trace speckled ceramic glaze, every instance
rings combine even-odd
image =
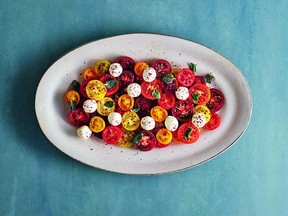
[[[60,150],[75,159],[97,168],[115,172],[131,174],[157,174],[177,171],[193,167],[209,160],[220,154],[239,139],[247,127],[252,114],[252,99],[249,87],[242,73],[226,58],[220,54],[200,44],[187,40],[171,36],[152,34],[144,34],[140,33],[116,36],[92,42],[75,49],[62,57],[49,68],[42,78],[37,89],[35,104],[36,112],[41,129],[49,140]],[[81,80],[81,73],[87,66],[93,66],[96,61],[102,59],[107,59],[112,61],[117,57],[123,55],[130,56],[136,61],[149,61],[160,58],[165,59],[171,63],[173,67],[188,67],[188,63],[192,62],[197,64],[197,75],[204,75],[211,71],[216,78],[214,85],[224,93],[226,99],[224,107],[219,112],[222,121],[220,127],[213,131],[202,130],[199,140],[192,145],[172,144],[166,148],[143,152],[130,148],[125,148],[106,144],[102,141],[95,138],[86,140],[77,137],[76,129],[67,122],[68,109],[63,100],[63,96],[73,79]]]

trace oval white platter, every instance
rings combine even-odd
[[[252,114],[252,99],[249,85],[240,71],[226,58],[220,54],[200,44],[187,40],[171,36],[154,34],[138,33],[111,37],[95,41],[82,46],[66,54],[52,65],[43,76],[37,89],[35,101],[36,116],[43,132],[46,136],[57,148],[71,157],[88,165],[108,171],[129,174],[159,174],[172,172],[194,167],[211,159],[223,152],[237,141],[247,128]],[[147,152],[142,152],[132,148],[125,148],[106,144],[101,140],[93,138],[86,141],[76,136],[76,129],[67,122],[68,109],[63,100],[63,96],[74,79],[81,80],[81,72],[89,66],[93,66],[97,60],[106,59],[113,61],[117,56],[131,56],[136,61],[149,61],[160,58],[168,60],[174,67],[187,67],[190,62],[197,64],[197,75],[205,75],[211,71],[216,78],[214,85],[224,93],[226,99],[224,107],[219,112],[222,121],[220,127],[213,131],[202,130],[199,140],[192,145],[178,144],[171,144],[168,148],[157,149]]]

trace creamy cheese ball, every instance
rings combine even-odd
[[[189,91],[187,87],[179,86],[181,87],[178,87],[175,93],[177,99],[181,100],[185,100],[188,99],[189,95]]]
[[[172,132],[177,130],[177,129],[179,125],[178,120],[173,116],[168,116],[165,121],[164,124],[167,129]]]
[[[120,125],[122,121],[122,117],[120,113],[116,112],[111,112],[108,116],[108,121],[111,125],[116,126]]]
[[[155,125],[155,121],[152,117],[148,116],[146,116],[142,118],[141,121],[141,127],[145,130],[150,130],[154,129]]]
[[[77,129],[77,135],[82,138],[85,139],[89,139],[91,137],[92,133],[92,132],[88,126],[84,125],[80,127]]]
[[[121,75],[123,71],[123,70],[122,66],[118,63],[112,63],[109,68],[109,72],[112,76],[117,77]]]
[[[143,72],[143,76],[142,74],[144,81],[149,82],[151,82],[155,80],[156,78],[156,70],[154,68],[150,67],[146,68]]]
[[[136,97],[140,96],[141,92],[141,86],[137,83],[132,83],[128,85],[127,90],[127,94],[131,97]]]
[[[89,99],[85,100],[83,104],[83,108],[86,113],[92,113],[96,111],[97,107],[97,102],[94,100]]]
[[[200,113],[195,113],[197,114],[194,114],[192,118],[192,122],[196,127],[200,128],[204,127],[204,126],[206,123],[206,118],[204,114]]]

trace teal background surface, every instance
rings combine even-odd
[[[0,215],[116,215],[287,215],[288,173],[287,98],[288,32],[288,0],[242,0],[199,1],[145,0],[140,1],[114,0],[82,1],[78,0],[46,1],[42,0],[12,1],[0,0],[0,126]],[[126,175],[108,172],[93,168],[76,161],[63,154],[48,141],[40,129],[35,115],[34,106],[35,93],[39,81],[50,65],[65,53],[76,47],[88,42],[110,36],[135,32],[150,32],[177,36],[201,43],[225,55],[242,71],[250,86],[253,97],[253,113],[250,124],[242,138],[229,150],[212,160],[195,168],[165,175],[141,176]]]

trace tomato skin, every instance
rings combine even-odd
[[[208,108],[209,108],[211,112],[216,112],[220,110],[223,106],[225,102],[225,98],[223,94],[220,90],[213,88],[210,89],[211,95],[210,99],[206,104]]]
[[[196,94],[198,95],[198,101],[193,101],[195,104],[202,105],[206,104],[210,99],[211,95],[209,87],[205,85],[200,83],[195,83],[197,84],[192,85],[189,90],[189,93],[192,97],[193,99],[193,95]]]
[[[122,132],[119,126],[108,125],[102,132],[102,137],[104,141],[108,144],[117,144],[117,143],[120,139],[122,136]]]
[[[179,71],[180,72],[176,75],[177,81],[178,79],[179,84],[185,87],[189,87],[194,83],[195,79],[195,74],[188,68],[184,68]]]
[[[106,86],[107,91],[105,96],[109,96],[116,93],[119,89],[119,83],[116,78],[111,75],[106,73],[107,74],[102,75],[99,80],[105,85],[106,82],[110,80],[116,80],[117,82],[115,86],[111,88],[109,88]]]
[[[90,117],[90,114],[85,112],[83,109],[84,108],[78,107],[80,108],[77,108],[73,111],[69,113],[68,119],[71,124],[76,127],[80,127],[84,125],[88,125]]]
[[[220,123],[221,123],[221,119],[219,115],[215,112],[211,112],[211,116],[212,115],[209,122],[204,125],[204,128],[208,130],[214,130],[219,127]]]
[[[181,142],[185,144],[191,144],[195,142],[199,139],[200,132],[198,128],[190,122],[186,122],[179,127],[177,131],[177,139]],[[186,135],[187,130],[192,130],[191,135],[190,134],[189,138],[185,138],[185,133]]]
[[[163,83],[163,90],[166,92],[175,93],[175,92],[177,89],[179,85],[177,79],[174,78],[172,83],[166,84],[167,83]]]
[[[123,70],[124,72],[124,70],[128,70],[133,71],[134,65],[135,67],[135,62],[131,57],[125,56],[121,56],[117,58],[114,61],[114,63],[118,63],[122,66]]]
[[[192,116],[193,116],[194,106],[192,102],[188,100],[180,100],[176,102],[172,109],[172,115],[178,119],[180,121],[186,121],[191,120]]]
[[[81,82],[79,90],[81,96],[87,99],[88,98],[89,98],[86,92],[86,87],[88,82],[84,80],[84,81]]]
[[[171,93],[168,92],[162,93],[160,100],[159,98],[158,100],[158,105],[162,107],[167,110],[171,109],[175,104],[176,100],[175,96]]]
[[[157,90],[160,94],[162,93],[163,85],[163,83],[158,79],[153,80],[155,81],[149,82],[143,81],[141,85],[141,92],[144,97],[150,100],[156,100],[156,98],[154,98],[152,94],[153,90]]]
[[[154,61],[153,61],[151,65],[151,67],[152,67],[156,70],[157,78],[162,78],[167,74],[171,73],[171,67],[170,63],[166,60],[162,59],[158,59]]]
[[[134,144],[135,148],[140,150],[141,151],[149,151],[153,149],[156,145],[156,139],[153,133],[149,131],[144,130],[140,130],[142,131],[138,132],[142,134],[142,137],[138,143]]]

